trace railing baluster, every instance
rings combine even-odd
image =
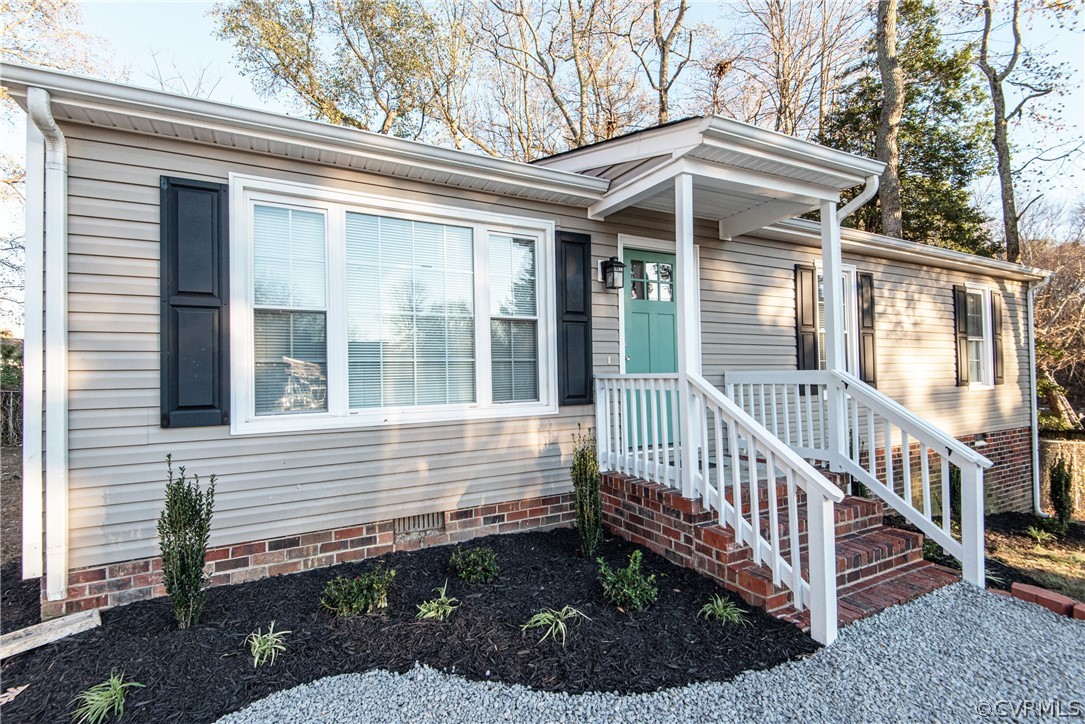
[[[770,388],[771,392],[771,397],[772,411],[771,415],[772,421],[772,429],[773,433],[776,437],[780,437],[778,422],[778,410],[777,389],[777,385],[773,384]]]
[[[854,396],[850,396],[851,404],[852,428],[851,432],[852,448],[849,457],[858,465],[861,459],[861,443],[859,431],[859,405],[858,401]]]
[[[902,472],[903,498],[909,506],[912,506],[912,481],[911,470],[910,447],[910,441],[908,433],[902,429]]]
[[[928,452],[928,448],[926,444],[921,442],[921,468],[922,490],[922,498],[924,513],[924,517],[931,518],[931,503],[930,482]]]
[[[653,378],[650,382],[650,401],[651,405],[650,416],[653,446],[653,473],[655,482],[664,482],[663,469],[661,466],[661,436],[659,414],[659,381]]]
[[[738,440],[737,425],[733,421],[728,423],[728,440],[732,485],[733,526],[735,533],[736,543],[742,546],[744,539],[742,521],[742,500],[740,474],[741,461]]]
[[[884,455],[886,467],[886,486],[890,491],[894,491],[894,468],[892,448],[892,427],[889,420],[885,418],[884,425],[884,439],[885,451]]]
[[[710,509],[709,485],[710,481],[711,465],[709,450],[708,425],[708,402],[706,397],[702,394],[700,397],[701,403],[700,418],[701,416],[701,448],[702,470],[701,495],[703,505],[706,509]]]
[[[760,510],[760,496],[758,488],[757,442],[752,433],[748,438],[748,460],[750,475],[749,489],[751,513],[751,521],[753,532],[754,555],[756,562],[763,561],[762,550],[763,535],[760,526],[761,515]]]
[[[723,425],[721,416],[717,411],[714,415],[714,430],[716,469],[716,489],[718,505],[719,521],[721,526],[726,526],[726,501],[725,497],[726,487],[726,481],[724,473],[724,459],[723,436],[722,430]]]
[[[639,458],[639,464],[642,470],[641,475],[643,478],[648,479],[648,451],[649,449],[647,408],[648,404],[645,381],[641,380],[636,385],[638,401],[639,420],[640,424],[639,431],[639,441],[640,445]]]
[[[786,472],[788,504],[788,515],[791,561],[791,582],[790,586],[794,598],[795,608],[801,611],[805,603],[802,596],[801,557],[798,515],[798,501],[794,471],[789,467]]]
[[[762,422],[762,425],[767,426],[768,416],[767,416],[765,396],[765,386],[762,382],[759,386],[759,397],[761,413],[760,417],[754,415],[754,418]]]
[[[663,455],[662,484],[670,486],[672,477],[672,467],[670,463],[670,432],[672,424],[670,416],[670,406],[668,402],[673,395],[670,391],[670,385],[665,382],[662,386],[661,397],[659,401],[661,434]]]
[[[804,447],[802,404],[799,385],[793,385],[793,390],[795,402],[796,437],[799,448]]]
[[[673,384],[673,389],[670,396],[671,406],[671,419],[672,425],[671,429],[673,433],[674,463],[673,469],[674,473],[674,483],[673,487],[680,488],[682,479],[684,472],[681,462],[680,446],[686,443],[681,439],[681,423],[679,417],[680,412],[679,399],[679,392],[681,388],[676,379]],[[688,406],[688,400],[682,403],[683,407]]]
[[[766,476],[770,533],[771,565],[774,586],[780,586],[781,580],[780,563],[781,559],[777,493],[777,482],[775,457],[771,452],[766,454]]]
[[[942,528],[948,536],[952,532],[951,522],[952,507],[951,494],[950,465],[948,460],[943,454],[941,457],[941,489],[942,493],[941,504],[941,510]]]
[[[876,458],[876,438],[874,416],[873,408],[867,407],[867,431],[868,469],[872,477],[877,477]]]

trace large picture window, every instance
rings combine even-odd
[[[540,260],[552,258],[552,224],[542,222],[315,189],[293,184],[237,177],[231,182],[235,234],[245,239],[232,251],[234,301],[244,289],[250,304],[233,304],[234,432],[263,432],[556,412],[556,374],[551,289],[552,270]]]

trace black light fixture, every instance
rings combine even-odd
[[[602,275],[605,288],[611,290],[620,289],[624,288],[625,264],[620,261],[617,256],[613,256],[608,260],[601,261]]]

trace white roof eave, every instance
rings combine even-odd
[[[609,181],[551,168],[547,168],[315,121],[80,76],[45,68],[0,63],[0,81],[21,104],[29,87],[38,87],[48,91],[55,101],[107,113],[178,122],[202,127],[252,135],[263,139],[301,143],[353,155],[381,158],[413,167],[429,168],[451,174],[501,182],[523,188],[562,194],[578,205],[586,206],[602,198],[609,185]]]
[[[1050,271],[948,249],[842,227],[841,232],[842,247],[844,251],[867,253],[877,257],[904,261],[957,271],[977,273],[1024,282],[1040,282],[1052,275]],[[805,219],[788,219],[747,235],[801,243],[805,245],[821,247],[820,223]]]

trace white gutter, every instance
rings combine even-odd
[[[838,210],[837,217],[838,223],[841,222],[853,213],[860,207],[872,198],[878,191],[880,183],[880,177],[877,175],[871,175],[866,178],[864,189],[854,198],[843,207]]]
[[[68,162],[65,138],[52,116],[50,94],[39,87],[27,88],[27,105],[30,119],[43,136],[45,144],[45,205],[44,228],[45,260],[45,291],[49,302],[44,313],[45,465],[45,567],[47,600],[61,600],[66,596],[68,575],[68,375],[67,352],[67,198]]]
[[[43,443],[43,368],[44,257],[45,165],[45,142],[41,132],[28,114],[26,126],[27,142],[26,159],[24,326],[23,377],[22,514],[22,579],[40,578],[43,574],[43,476],[42,465]]]
[[[1041,476],[1040,465],[1039,428],[1037,390],[1037,372],[1035,346],[1034,306],[1035,293],[1050,283],[1052,277],[1048,276],[1038,283],[1029,283],[1027,297],[1027,317],[1029,341],[1029,359],[1031,398],[1030,406],[1032,427],[1031,434],[1033,463],[1032,467],[1033,499],[1034,512],[1038,515],[1047,517],[1041,509],[1041,499],[1040,480]]]

